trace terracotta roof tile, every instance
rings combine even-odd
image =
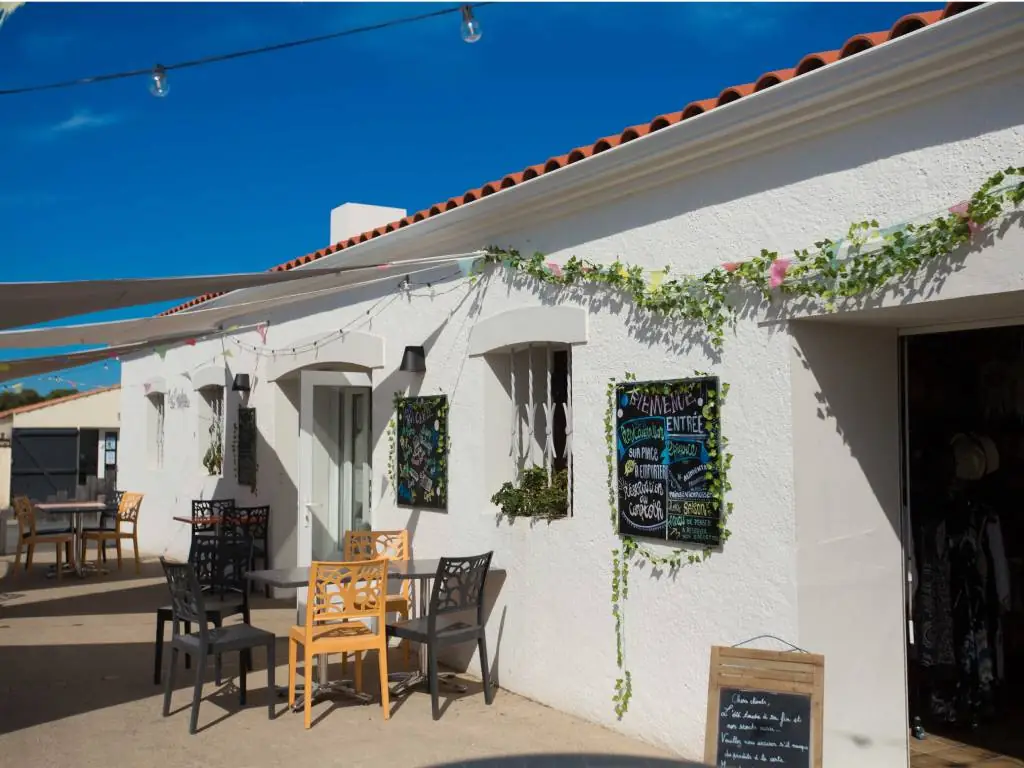
[[[28,405],[18,407],[0,412],[0,419],[19,414],[30,412],[84,398],[115,390],[120,389],[120,384],[103,388],[99,388],[49,400],[45,400]]]
[[[631,126],[617,134],[603,137],[590,144],[576,148],[567,154],[552,157],[545,162],[505,176],[399,220],[272,268],[272,271],[289,270],[360,243],[454,209],[575,163],[627,142],[632,141],[669,126],[742,99],[754,93],[804,75],[982,4],[978,2],[947,3],[944,9],[908,14],[896,21],[888,31],[858,34],[851,37],[838,49],[805,55],[793,68],[768,71],[754,81],[724,89],[718,97],[690,102],[680,111],[658,115],[648,123]],[[211,294],[193,300],[163,313],[169,314],[191,307],[215,297]]]

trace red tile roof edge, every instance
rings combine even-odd
[[[0,412],[0,419],[19,414],[25,413],[68,402],[96,395],[115,390],[120,389],[120,384],[95,389],[77,393],[63,397],[50,400],[46,400]]]
[[[840,49],[805,55],[794,68],[769,71],[752,82],[726,88],[715,98],[692,102],[679,111],[659,115],[648,122],[627,127],[619,133],[601,138],[592,144],[578,147],[569,152],[511,174],[385,225],[276,266],[269,271],[291,270],[329,255],[432,217],[574,163],[742,98],[829,65],[968,10],[985,3],[979,2],[949,2],[943,9],[908,14],[897,20],[887,32],[864,33],[853,35]],[[222,293],[209,293],[161,313],[160,317],[184,310],[218,297]]]

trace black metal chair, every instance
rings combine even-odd
[[[225,620],[239,614],[244,624],[251,624],[246,574],[251,561],[252,541],[225,528],[221,536],[203,536],[194,538],[189,555],[189,563],[204,594],[205,620],[216,628],[223,627]],[[165,624],[173,620],[173,604],[159,607],[156,614],[156,637],[154,667],[154,684],[160,685],[163,652]],[[216,683],[221,683],[221,659],[218,654],[215,660]],[[186,621],[185,632],[191,632],[190,624]],[[186,656],[186,670],[190,665],[190,658]],[[251,659],[247,661],[251,670]]]
[[[204,499],[193,500],[191,504],[192,530],[193,539],[197,536],[206,536],[213,535],[219,528],[218,524],[211,521],[214,517],[222,520],[230,516],[235,507],[235,499]],[[211,519],[209,523],[199,522],[205,519]]]
[[[463,558],[441,558],[433,586],[428,616],[387,624],[388,637],[395,637],[427,645],[429,686],[431,695],[433,720],[440,718],[437,652],[440,647],[473,641],[477,642],[481,665],[481,673],[486,704],[491,705],[493,698],[485,635],[483,598],[486,579],[493,553]],[[476,609],[476,623],[459,621],[438,628],[437,618]]]
[[[253,557],[250,566],[254,571],[258,560],[263,569],[270,569],[268,537],[270,505],[263,506],[236,507],[225,516],[225,524],[237,528],[242,534],[251,538],[253,543]],[[265,589],[266,596],[270,598],[270,588],[268,585]],[[254,582],[250,588],[255,589]]]
[[[179,651],[197,657],[189,733],[196,734],[206,665],[209,655],[217,657],[226,652],[238,651],[240,655],[239,676],[240,704],[245,706],[247,689],[247,662],[251,657],[251,649],[263,646],[266,650],[269,696],[268,713],[270,720],[275,718],[275,634],[244,623],[210,629],[206,620],[208,616],[207,595],[202,589],[192,565],[171,563],[160,557],[171,595],[173,615],[170,664],[164,692],[163,716],[169,716]],[[198,624],[199,631],[194,633],[188,631],[192,623]],[[186,631],[181,631],[184,622]]]

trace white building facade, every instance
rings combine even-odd
[[[122,361],[120,488],[147,494],[139,540],[146,551],[185,557],[190,531],[171,517],[188,513],[191,499],[233,497],[241,504],[271,504],[272,566],[284,567],[329,554],[345,527],[409,528],[417,556],[466,555],[492,550],[506,577],[492,585],[489,644],[500,686],[549,705],[657,743],[692,759],[703,757],[709,649],[768,634],[826,656],[824,764],[832,768],[908,765],[905,584],[901,518],[900,334],[940,323],[986,323],[1024,316],[1020,226],[992,226],[984,240],[954,255],[957,269],[835,313],[753,301],[715,352],[699,323],[672,324],[601,289],[562,292],[496,266],[468,278],[452,263],[410,273],[409,288],[392,279],[237,320],[238,331]],[[318,265],[364,256],[380,262],[470,253],[494,243],[562,266],[572,257],[692,276],[772,250],[784,254],[845,235],[851,222],[874,218],[885,228],[966,200],[994,171],[1024,164],[1024,7],[1000,3],[972,10],[532,179],[324,257]],[[613,551],[622,547],[609,511],[606,423],[609,381],[677,379],[708,371],[732,387],[721,420],[732,453],[730,538],[710,559],[668,576],[633,567],[624,612],[625,665],[633,682],[628,711],[617,719],[612,700],[619,669],[612,609]],[[543,379],[568,377],[569,425],[572,487],[571,516],[540,524],[498,522],[491,496],[517,472],[512,399],[522,408],[531,367],[538,404],[546,395]],[[450,438],[447,510],[409,509],[396,504],[389,433],[395,395],[447,395]],[[258,470],[254,488],[237,483],[237,408],[256,409]],[[394,220],[396,210],[360,206],[332,216],[332,243]],[[426,373],[399,371],[406,346],[425,347]],[[205,459],[219,428],[224,457],[212,475]],[[232,391],[236,374],[249,374],[251,392]],[[674,551],[669,545],[644,542],[660,555]],[[533,461],[548,460],[539,437]]]

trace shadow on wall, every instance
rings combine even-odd
[[[271,508],[268,536],[268,545],[270,553],[268,569],[295,563],[297,548],[298,504],[298,490],[292,478],[292,474],[284,465],[272,439],[268,440],[265,430],[266,418],[261,421],[259,411],[257,411],[257,449],[258,477],[257,494],[260,504],[269,504]],[[298,433],[298,418],[301,395],[298,381],[281,380],[273,383],[263,381],[262,386],[276,386],[295,411],[294,433]],[[267,408],[273,408],[274,398],[263,398]],[[282,414],[278,413],[275,417],[280,418]]]
[[[898,336],[896,328],[869,328],[811,321],[797,321],[789,325],[799,363],[815,380],[818,389],[814,394],[817,419],[834,424],[835,430],[861,469],[894,532],[901,537],[899,491],[892,481],[898,460],[899,423]],[[801,412],[813,406],[805,399],[793,402],[795,422],[808,416]]]
[[[477,647],[475,642],[450,646],[439,653],[439,661],[451,669],[460,672],[479,673],[478,662],[476,670],[472,669]],[[492,614],[497,604],[498,597],[506,581],[506,574],[490,572],[487,577],[484,596],[484,625],[490,628]],[[501,616],[498,626],[497,636],[488,647],[489,662],[491,678],[495,685],[500,685],[499,671],[500,667],[499,661],[507,616],[507,605],[501,608]],[[494,635],[488,634],[488,640]]]
[[[602,768],[668,768],[669,766],[699,768],[702,764],[677,760],[626,755],[554,753],[531,754],[461,761],[457,763],[433,763],[428,768],[517,768]]]

